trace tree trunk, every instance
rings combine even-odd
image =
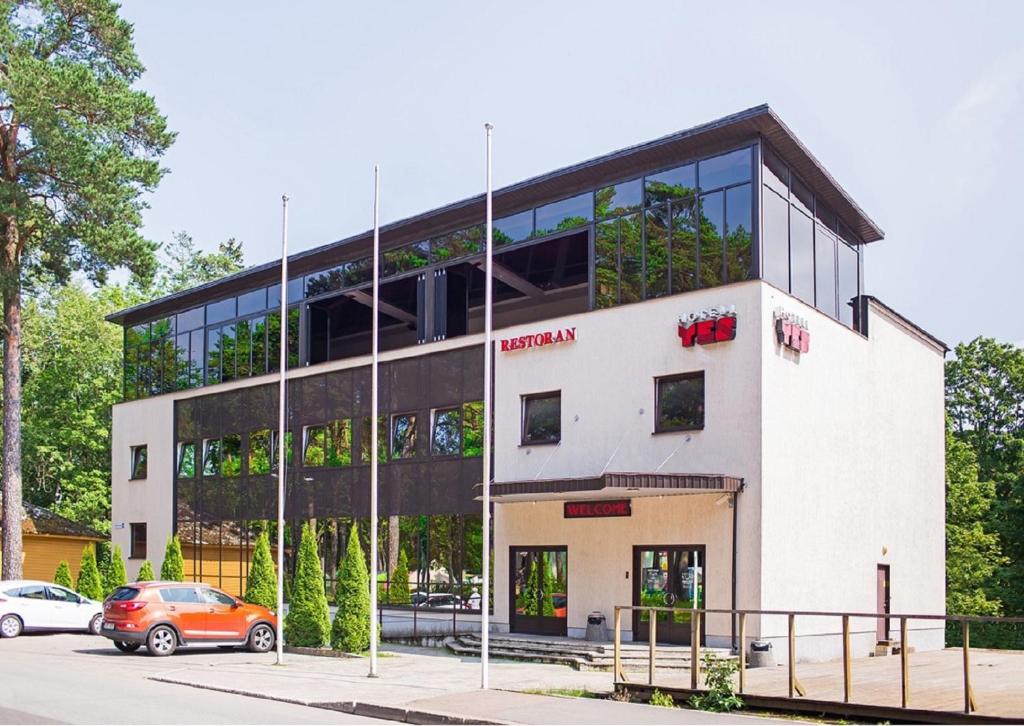
[[[3,260],[4,351],[3,372],[3,429],[2,496],[3,512],[2,568],[0,580],[16,580],[22,578],[22,528],[21,421],[21,363],[20,354],[21,332],[21,295],[17,229],[8,219]]]
[[[400,538],[399,527],[399,515],[392,515],[388,517],[388,559],[387,565],[388,579],[390,580],[398,563]]]

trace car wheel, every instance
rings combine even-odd
[[[96,614],[91,620],[89,624],[89,632],[94,635],[99,635],[101,632],[103,618],[101,614]]]
[[[19,636],[22,632],[23,628],[23,624],[20,618],[15,615],[5,615],[0,621],[0,637],[13,638]]]
[[[255,626],[250,633],[248,644],[249,651],[260,653],[264,653],[269,651],[274,647],[275,641],[275,632],[269,625],[261,623]]]
[[[151,655],[160,657],[169,656],[175,652],[177,645],[177,638],[174,630],[167,626],[160,625],[153,628],[148,635],[146,643],[147,649]]]
[[[120,651],[126,653],[132,653],[136,651],[141,647],[140,643],[117,641],[113,641],[115,647]]]

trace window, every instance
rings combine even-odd
[[[531,209],[493,221],[493,239],[496,246],[527,240],[533,234],[533,210]]]
[[[474,457],[482,455],[483,441],[483,405],[482,401],[464,403],[462,409],[462,433],[463,457]]]
[[[461,425],[459,409],[453,408],[451,409],[436,409],[433,413],[433,423],[431,441],[431,454],[437,456],[458,456],[461,452]]]
[[[290,430],[285,432],[285,439],[284,443],[285,453],[285,464],[286,468],[292,466],[294,457],[293,434]],[[279,459],[278,453],[279,439],[279,435],[277,430],[271,431],[271,458],[273,471],[276,471]]]
[[[698,430],[704,428],[704,375],[702,371],[666,377],[656,379],[657,414],[655,432]]]
[[[371,460],[371,432],[372,422],[371,417],[362,417],[361,422],[360,445],[360,461],[364,464],[369,464]],[[377,429],[378,439],[378,463],[386,463],[388,454],[388,421],[386,416],[379,416]]]
[[[645,201],[647,205],[654,205],[672,199],[688,197],[694,194],[696,186],[696,166],[692,163],[645,177]]]
[[[236,302],[235,298],[229,298],[217,302],[211,303],[206,306],[206,320],[207,324],[212,324],[233,318],[236,314]]]
[[[761,269],[763,279],[784,291],[789,292],[789,203],[774,192],[766,188],[763,194],[764,209],[763,214],[764,222],[761,237],[762,254]]]
[[[595,192],[595,211],[598,218],[626,213],[638,210],[641,206],[643,194],[641,179],[637,179],[601,188]]]
[[[224,436],[221,446],[221,472],[224,477],[237,477],[241,475],[241,437],[238,433]]]
[[[858,271],[858,256],[856,250],[844,243],[838,243],[838,282],[839,304],[839,319],[848,326],[853,326],[853,300],[859,294]]]
[[[416,455],[416,414],[401,414],[392,416],[392,425],[391,454],[394,459],[412,458]]]
[[[794,206],[790,211],[790,254],[791,276],[791,293],[809,305],[814,305],[814,252],[813,223],[810,218],[801,212]]]
[[[178,444],[178,452],[177,475],[180,478],[194,478],[196,473],[195,443],[191,442],[187,442]]]
[[[136,480],[147,479],[147,445],[131,446],[131,479]]]
[[[147,556],[147,523],[130,523],[130,552],[129,557],[132,559],[145,559]]]
[[[541,236],[555,232],[573,228],[589,222],[593,216],[593,194],[588,192],[571,198],[565,199],[536,208],[535,225],[535,236]]]
[[[32,599],[43,600],[47,599],[45,587],[38,585],[29,585],[21,588],[19,597],[23,598]]]
[[[221,457],[221,443],[220,439],[208,439],[204,441],[203,466],[203,476],[215,476],[220,473]]]
[[[751,180],[751,148],[745,148],[700,161],[698,165],[699,184],[702,191],[714,189]]]
[[[48,587],[49,599],[54,601],[67,602],[78,604],[80,600],[79,596],[66,589],[52,585]]]
[[[324,426],[310,426],[305,428],[304,435],[303,467],[321,467],[325,465],[326,447],[326,430]]]
[[[815,304],[817,308],[834,318],[837,318],[836,301],[836,239],[825,227],[817,224],[815,236]]]
[[[350,419],[342,419],[330,422],[327,426],[327,441],[326,466],[334,468],[351,465],[352,461],[352,451],[351,436],[352,428]]]
[[[522,444],[527,445],[557,443],[560,441],[561,428],[560,403],[560,391],[522,396]]]
[[[250,432],[249,438],[248,459],[248,474],[253,475],[269,474],[271,470],[271,434],[269,428]]]
[[[201,601],[194,587],[167,587],[159,590],[160,595],[162,602],[181,603],[200,603]]]
[[[235,599],[226,594],[216,590],[208,589],[205,588],[200,591],[202,601],[208,604],[235,605],[236,603]]]

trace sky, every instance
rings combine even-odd
[[[168,242],[175,231],[188,231],[205,250],[232,236],[243,241],[248,265],[279,257],[281,194],[288,193],[290,250],[303,251],[372,227],[372,167],[381,165],[381,221],[386,224],[484,191],[484,121],[494,123],[494,184],[498,187],[767,102],[887,235],[866,249],[866,290],[950,345],[982,335],[1024,345],[1024,321],[1016,293],[1024,271],[1024,242],[1004,215],[1024,207],[1018,171],[1024,168],[1024,40],[1024,2],[604,2],[313,2],[125,0],[121,13],[135,26],[136,49],[148,70],[138,85],[153,94],[179,137],[163,161],[170,172],[148,200],[144,231],[151,239]]]

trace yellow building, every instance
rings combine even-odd
[[[107,539],[104,535],[86,526],[58,515],[44,508],[26,503],[23,508],[22,530],[23,542],[22,564],[23,578],[51,582],[61,560],[66,560],[69,565],[73,581],[77,581],[82,552],[85,547]]]

